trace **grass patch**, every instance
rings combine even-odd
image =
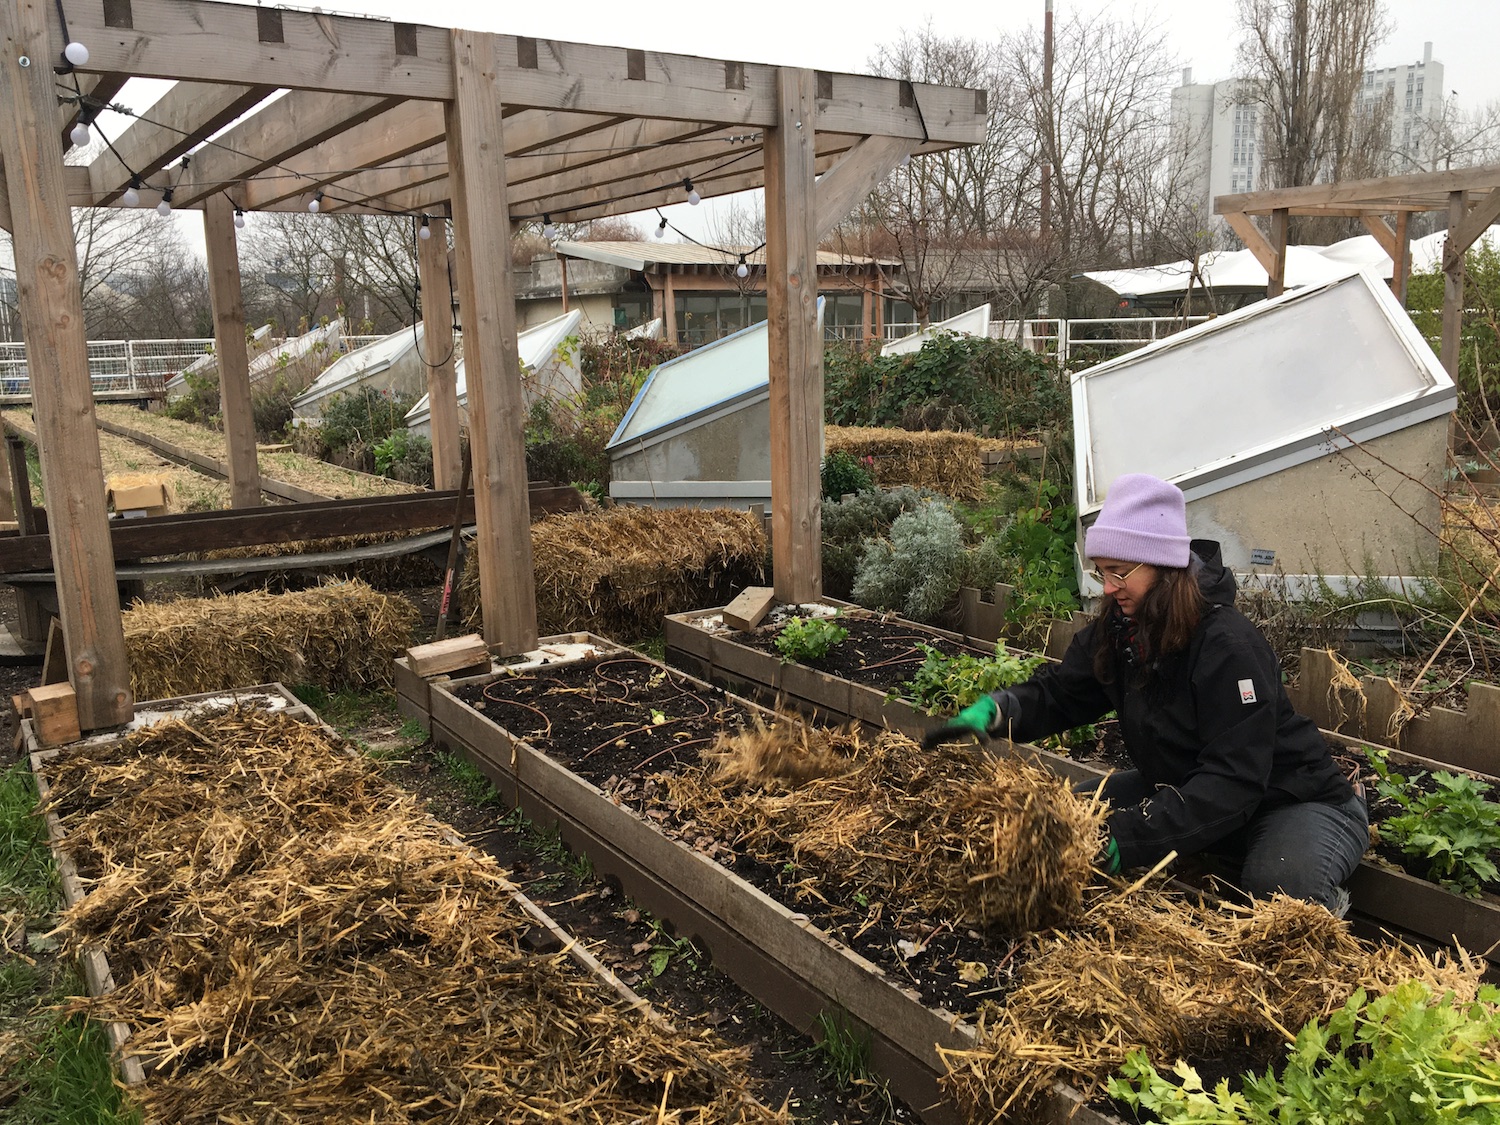
[[[49,913],[57,899],[59,884],[47,845],[44,821],[32,813],[37,796],[30,770],[18,762],[0,775],[0,916],[17,910],[30,917]]]
[[[490,807],[500,803],[499,795],[487,777],[471,762],[458,753],[438,751],[434,756],[468,802],[478,807]]]
[[[394,723],[401,717],[392,691],[365,691],[349,688],[331,692],[316,684],[299,684],[291,686],[291,690],[298,699],[316,712],[318,716],[341,733],[347,735],[352,729],[377,721]]]
[[[666,659],[664,633],[660,633],[653,636],[635,642],[632,648],[651,659],[664,663]]]

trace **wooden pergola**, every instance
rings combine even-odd
[[[268,7],[188,0],[0,0],[0,225],[11,231],[69,670],[84,730],[120,724],[133,714],[89,376],[70,206],[119,207],[131,186],[148,207],[170,186],[170,206],[203,211],[234,506],[260,503],[235,227],[236,211],[305,211],[316,198],[323,213],[411,214],[432,236],[417,242],[426,338],[436,356],[453,333],[446,253],[448,221],[453,222],[455,275],[463,323],[485,639],[501,656],[527,651],[537,639],[510,243],[514,226],[528,221],[589,219],[764,186],[766,199],[774,554],[778,597],[804,602],[820,595],[819,463],[822,431],[822,342],[815,331],[816,245],[903,157],[981,141],[987,110],[984,91]],[[64,166],[71,125],[94,117],[134,75],[177,83],[88,166]],[[429,372],[437,486],[458,484],[459,420],[451,362]],[[87,48],[87,61],[65,62],[69,42]]]
[[[1404,304],[1410,268],[1408,222],[1412,212],[1447,211],[1448,234],[1443,261],[1445,280],[1440,361],[1451,376],[1457,373],[1461,322],[1464,303],[1465,253],[1490,225],[1500,219],[1500,163],[1478,167],[1219,196],[1213,205],[1269,274],[1268,297],[1283,292],[1289,217],[1297,214],[1359,218],[1393,260],[1392,290]],[[1256,227],[1252,215],[1269,216],[1269,236]]]

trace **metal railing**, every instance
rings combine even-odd
[[[1064,367],[1079,357],[1079,348],[1087,348],[1102,353],[1099,358],[1110,358],[1129,349],[1140,347],[1210,318],[1206,316],[1185,317],[1128,317],[1063,319],[1055,318],[1038,318],[1019,321],[993,321],[988,334],[995,339],[1010,339],[1041,354],[1055,356]],[[918,322],[888,322],[883,327],[884,340],[891,341],[913,334],[922,327]],[[860,339],[863,331],[859,326],[838,326],[836,337],[825,327],[825,336],[831,339]]]

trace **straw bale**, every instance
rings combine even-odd
[[[233,595],[185,599],[160,603],[135,603],[123,615],[126,646],[132,672],[132,685],[137,699],[164,698],[269,682],[311,683],[329,690],[390,687],[394,660],[410,644],[419,616],[415,607],[403,598],[376,592],[363,582],[351,581],[280,594],[255,591]]]
[[[767,541],[760,521],[748,512],[728,509],[660,509],[618,506],[602,510],[551,515],[531,526],[539,630],[543,635],[579,631],[626,639],[658,633],[662,616],[727,601],[735,590],[764,580]],[[459,589],[468,627],[477,630],[481,624],[477,556],[470,552]]]
[[[1031,763],[954,748],[925,751],[904,735],[887,731],[868,744],[855,734],[820,732],[794,736],[772,730],[748,730],[722,741],[706,755],[703,768],[669,779],[672,797],[692,809],[699,823],[714,828],[763,861],[780,864],[789,857],[828,879],[885,896],[893,911],[917,909],[930,916],[1017,933],[1060,923],[1077,915],[1101,838],[1102,805],[1078,798],[1057,776]]]
[[[704,1037],[682,1034],[629,1009],[565,955],[527,954],[520,940],[535,923],[516,906],[503,874],[491,858],[472,852],[427,816],[418,800],[384,783],[370,764],[313,726],[282,715],[238,708],[165,722],[117,742],[73,747],[51,764],[52,798],[91,894],[64,914],[59,932],[69,953],[92,941],[107,948],[117,990],[74,1007],[133,1027],[130,1048],[154,1064],[146,1083],[130,1091],[149,1121],[192,1123],[600,1120],[727,1122],[775,1119],[746,1100],[743,1055]]]
[[[985,473],[980,453],[980,439],[972,434],[941,431],[911,431],[884,428],[826,426],[825,431],[825,453],[845,451],[859,458],[872,458],[875,483],[884,489],[904,485],[931,489],[955,500],[974,501],[983,498]]]
[[[1345,924],[1321,907],[1280,896],[1247,908],[1196,902],[1152,889],[1103,899],[1075,928],[1036,936],[1023,968],[1021,984],[981,1021],[981,1046],[969,1051],[942,1051],[948,1072],[943,1082],[969,1121],[1030,1121],[1037,1096],[1062,1079],[1092,1096],[1137,1048],[1164,1068],[1177,1059],[1204,1060],[1228,1053],[1254,1059],[1261,1070],[1275,1060],[1297,1030],[1311,1020],[1328,1018],[1358,987],[1379,995],[1405,980],[1420,979],[1440,993],[1450,989],[1465,1002],[1476,996],[1482,965],[1464,954],[1435,961],[1414,947],[1370,945],[1353,938]]]

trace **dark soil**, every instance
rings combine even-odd
[[[485,685],[460,688],[460,697],[521,738],[656,823],[663,832],[696,848],[792,909],[805,914],[820,928],[881,967],[893,980],[918,991],[927,1004],[960,1014],[973,1014],[984,1000],[999,1000],[1011,986],[1015,942],[910,914],[896,905],[878,902],[854,885],[829,886],[798,866],[790,847],[779,866],[746,855],[732,840],[713,837],[670,800],[656,775],[694,763],[720,732],[733,732],[751,720],[751,714],[723,694],[641,659],[608,658],[549,668],[539,673],[502,677]],[[986,968],[983,979],[971,982],[963,979],[965,963]]]

